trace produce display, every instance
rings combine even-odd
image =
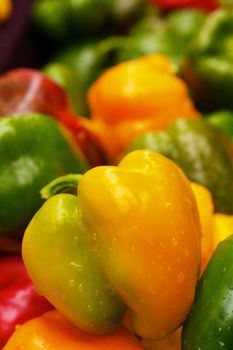
[[[232,57],[233,29],[233,9],[231,1],[223,0],[29,0],[20,5],[20,0],[1,0],[0,5],[0,45],[2,52],[0,63],[0,213],[0,349],[5,350],[92,350],[208,350],[233,349],[233,131],[233,73]]]

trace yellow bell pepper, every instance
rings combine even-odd
[[[120,162],[119,166],[102,166],[91,169],[78,179],[78,198],[70,194],[59,194],[48,199],[32,220],[25,233],[23,241],[23,257],[31,278],[41,293],[45,295],[50,302],[80,327],[85,326],[91,332],[107,332],[106,323],[110,323],[111,329],[119,323],[124,315],[118,308],[122,305],[127,309],[130,329],[144,339],[160,339],[179,327],[186,318],[193,301],[196,283],[199,276],[200,260],[200,225],[196,203],[190,184],[182,171],[170,160],[156,152],[139,150],[130,153]],[[69,184],[63,177],[60,183],[58,178],[53,185],[60,191],[62,184],[66,189]],[[107,310],[109,317],[104,316],[101,304],[107,298]],[[111,290],[112,302],[107,295]],[[83,295],[87,289],[88,299]],[[72,289],[68,284],[72,279]],[[81,283],[82,291],[78,290]],[[94,266],[88,264],[91,260]]]
[[[136,136],[145,131],[163,129],[173,120],[179,118],[196,118],[199,114],[195,109],[191,100],[188,94],[188,90],[184,82],[175,75],[172,62],[166,57],[159,54],[151,54],[134,60],[124,62],[113,67],[108,70],[94,82],[89,91],[88,98],[91,111],[92,120],[112,161],[116,161],[121,153]]]
[[[179,326],[185,318],[191,306],[193,300],[196,282],[199,275],[200,251],[200,224],[195,200],[189,182],[179,168],[172,162],[163,156],[153,151],[134,151],[126,156],[120,163],[118,167],[97,167],[90,170],[82,177],[78,188],[80,209],[91,236],[98,260],[110,284],[129,308],[134,331],[142,337],[150,339],[157,339],[162,337]]]

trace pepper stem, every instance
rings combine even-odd
[[[72,189],[75,189],[77,194],[77,188],[81,178],[84,175],[80,174],[67,174],[69,175],[62,176],[55,179],[41,189],[40,193],[42,198],[47,200],[48,199],[54,195],[58,194],[59,193],[68,192],[70,193]]]

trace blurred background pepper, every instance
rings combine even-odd
[[[48,116],[37,114],[28,114],[21,116],[6,116],[0,119],[0,152],[2,160],[0,170],[0,201],[1,205],[0,212],[0,238],[16,238],[20,239],[28,223],[36,211],[43,202],[40,196],[39,191],[47,182],[52,180],[54,177],[72,172],[83,172],[87,170],[88,166],[82,154],[74,144],[68,130],[63,127],[56,121]],[[5,247],[0,247],[0,251],[5,249]]]

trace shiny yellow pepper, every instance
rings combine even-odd
[[[146,339],[159,339],[179,327],[185,319],[191,307],[199,274],[200,256],[200,224],[195,199],[189,182],[181,170],[171,161],[156,152],[139,150],[128,154],[117,166],[103,166],[94,168],[85,173],[79,181],[77,204],[71,216],[64,206],[65,198],[71,198],[69,193],[50,198],[35,216],[26,231],[23,242],[23,257],[31,277],[40,291],[52,302],[56,300],[56,308],[62,303],[62,311],[76,320],[81,318],[73,314],[79,312],[78,308],[70,310],[70,301],[72,289],[62,281],[64,274],[62,262],[65,254],[65,265],[70,266],[67,256],[69,252],[61,247],[70,247],[72,261],[78,261],[77,254],[84,254],[83,250],[78,253],[78,246],[71,249],[75,236],[85,231],[89,241],[88,255],[92,253],[102,280],[107,281],[115,295],[128,310],[128,325],[133,332]],[[79,275],[84,289],[86,266],[79,266],[80,271],[72,272],[72,287],[80,284]],[[78,214],[78,220],[85,229],[78,231],[74,229],[74,237],[69,229],[75,219]],[[59,198],[58,210],[54,212],[53,205],[55,198]],[[47,239],[53,255],[46,249]],[[50,238],[50,230],[55,237],[55,241]],[[72,297],[75,301],[78,297],[78,292]],[[56,285],[52,285],[56,273]],[[66,281],[70,280],[66,273]],[[63,271],[59,275],[59,268]],[[90,274],[87,280],[91,281]],[[111,322],[106,318],[105,322]],[[62,246],[60,241],[62,236]]]
[[[91,236],[100,265],[110,283],[130,309],[133,330],[143,338],[158,339],[176,328],[184,321],[193,301],[196,282],[199,273],[200,251],[200,227],[196,203],[189,182],[179,168],[172,162],[158,153],[151,151],[135,151],[126,156],[120,163],[118,167],[97,167],[87,172],[82,178],[79,185],[79,190],[80,209]]]

